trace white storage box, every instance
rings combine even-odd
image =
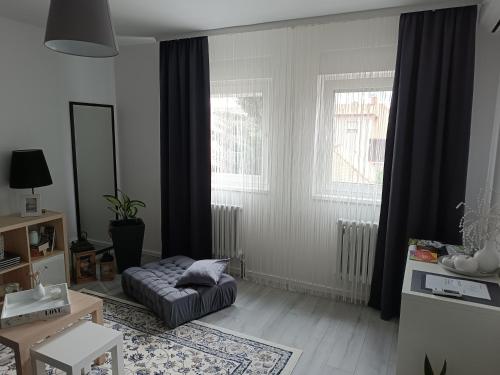
[[[67,283],[45,286],[46,296],[39,300],[33,299],[33,289],[5,295],[5,299],[1,316],[1,328],[11,327],[35,321],[53,319],[65,314],[69,314],[71,310],[68,292]],[[57,298],[53,298],[50,291],[54,289],[60,289],[61,293]]]

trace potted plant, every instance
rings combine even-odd
[[[138,200],[132,200],[124,193],[118,189],[118,195],[103,195],[110,205],[108,208],[117,215],[117,219],[110,221],[109,231],[113,244],[119,274],[128,268],[135,266],[140,266],[141,261],[142,249],[145,227],[144,223],[141,219],[136,217],[138,211],[138,207],[145,207],[145,203]]]

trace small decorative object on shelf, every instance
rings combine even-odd
[[[33,229],[29,231],[29,241],[30,245],[35,245],[39,243],[39,234],[37,230]]]
[[[467,252],[474,256],[475,261],[466,258],[462,258],[453,261],[456,269],[469,272],[477,265],[476,269],[483,273],[491,273],[496,271],[499,267],[500,260],[498,250],[498,245],[497,238],[500,233],[500,209],[495,205],[491,205],[487,192],[483,192],[477,199],[476,207],[472,208],[463,201],[457,207],[457,209],[463,207],[464,213],[459,225],[460,231],[462,234],[464,246]]]
[[[47,251],[49,250],[49,243],[48,241],[46,242],[42,242],[35,245],[30,245],[30,254],[32,258],[40,257],[43,256],[47,255]]]
[[[101,258],[100,263],[100,277],[101,281],[110,281],[114,280],[115,274],[114,257],[110,254],[109,250],[105,252]]]
[[[31,226],[29,230],[30,254],[32,258],[38,258],[36,257],[46,256],[48,252],[53,252],[55,245],[55,227],[51,225],[42,225],[40,226]]]

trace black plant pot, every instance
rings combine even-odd
[[[115,220],[110,222],[110,233],[112,240],[117,264],[118,272],[121,273],[128,268],[136,266],[140,266],[141,262],[142,249],[145,229],[145,225],[142,219],[128,219],[124,220]]]

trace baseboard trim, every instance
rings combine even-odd
[[[156,250],[144,249],[142,250],[143,254],[150,256],[157,257],[157,258],[161,258],[161,252],[160,252]]]
[[[334,299],[341,297],[345,294],[341,289],[319,284],[301,281],[263,273],[250,270],[246,270],[246,279],[252,282],[280,289],[327,298]]]

